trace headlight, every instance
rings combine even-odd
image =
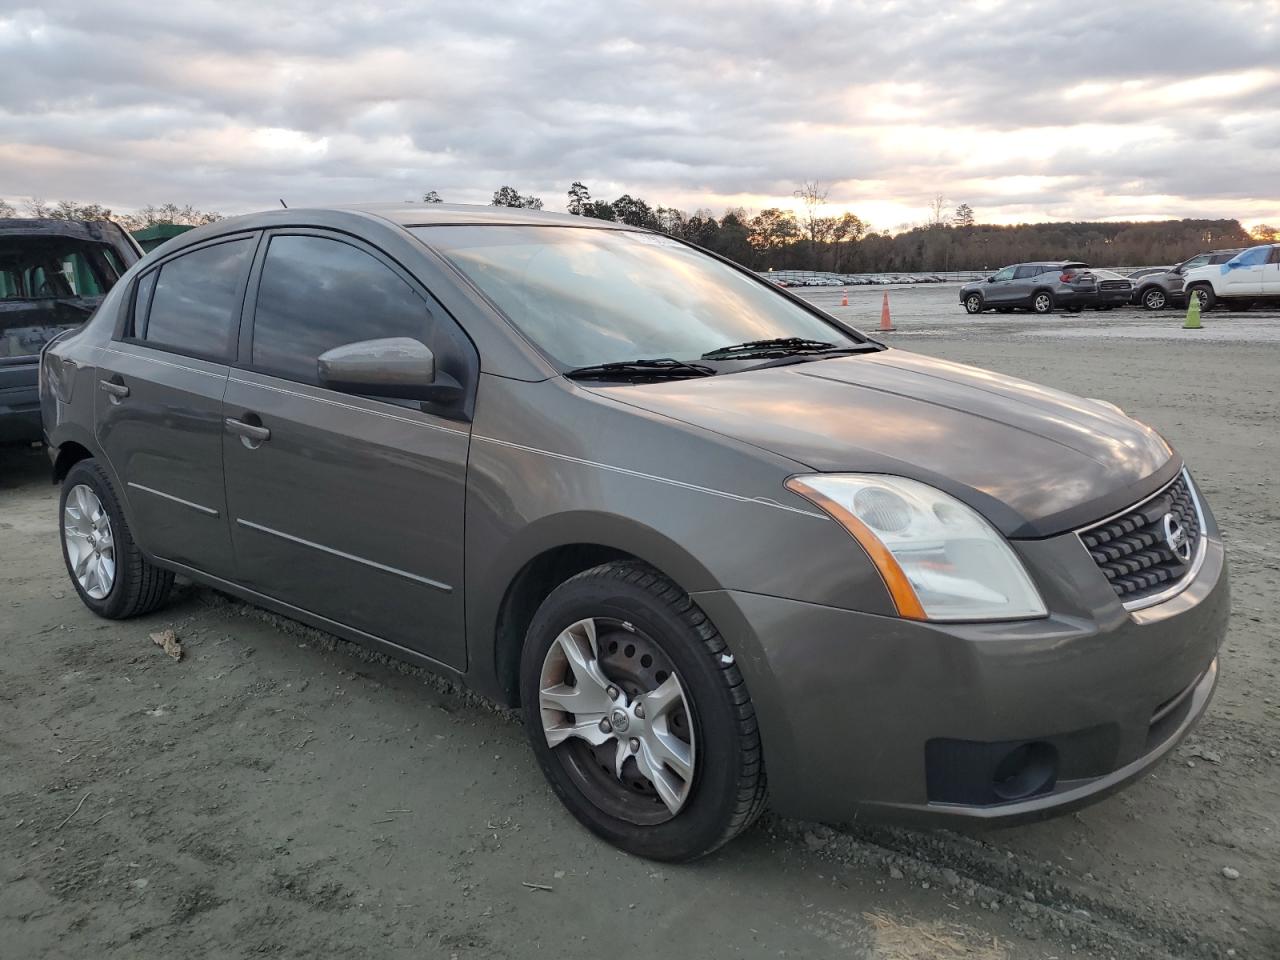
[[[974,510],[949,495],[918,481],[885,475],[817,474],[792,477],[785,486],[814,503],[839,523],[863,546],[883,577],[901,617],[920,620],[961,621],[1034,618],[1048,613],[1031,579],[1005,539]]]

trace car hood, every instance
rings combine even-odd
[[[1010,537],[1044,537],[1083,526],[1130,506],[1171,478],[1180,466],[1172,449],[1157,432],[1108,405],[988,371],[894,349],[880,352],[672,382],[595,388],[595,393],[756,445],[814,471],[886,473],[910,477],[933,485],[970,504]]]

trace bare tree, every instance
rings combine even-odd
[[[1252,229],[1251,234],[1252,238],[1262,243],[1273,243],[1280,240],[1280,229],[1268,224],[1259,224]]]
[[[1,198],[0,199],[0,217],[7,218],[16,216],[16,211],[14,207]]]
[[[202,211],[189,204],[182,206],[169,202],[159,206],[149,205],[133,213],[119,216],[114,219],[127,229],[132,231],[163,224],[199,226],[221,220],[224,215],[213,211]]]
[[[943,194],[937,194],[931,202],[929,206],[930,216],[929,225],[933,227],[940,227],[948,225],[951,222],[945,213],[947,206],[947,200]]]
[[[830,190],[819,181],[803,182],[801,187],[793,192],[793,196],[801,200],[804,206],[800,225],[811,245],[815,245],[822,238],[820,234],[824,232],[824,227],[830,227],[829,223],[825,224],[821,221],[832,219],[820,217],[821,208],[827,203]]]

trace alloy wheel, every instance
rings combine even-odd
[[[967,298],[965,304],[967,312],[974,314],[981,312],[982,300],[978,295],[974,294]]]
[[[1048,313],[1052,306],[1052,300],[1049,295],[1045,293],[1041,293],[1034,298],[1033,307],[1036,313]]]
[[[1157,290],[1152,290],[1145,295],[1144,301],[1147,308],[1151,310],[1158,310],[1163,309],[1166,304],[1166,297],[1163,291]]]
[[[115,581],[116,570],[115,547],[110,518],[96,493],[87,484],[78,484],[68,492],[63,513],[63,533],[68,558],[74,575],[82,590],[92,599],[102,600],[110,593]]]
[[[649,825],[668,821],[678,813],[689,798],[696,770],[696,750],[692,709],[681,682],[659,645],[631,624],[609,618],[589,618],[571,624],[558,635],[545,656],[539,678],[539,709],[546,741],[584,794],[601,809],[628,822]]]

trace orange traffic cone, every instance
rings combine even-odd
[[[849,305],[847,287],[843,288],[841,305],[846,307]]]
[[[879,329],[880,332],[891,332],[896,330],[891,318],[888,293],[886,291],[883,296],[882,307]]]

